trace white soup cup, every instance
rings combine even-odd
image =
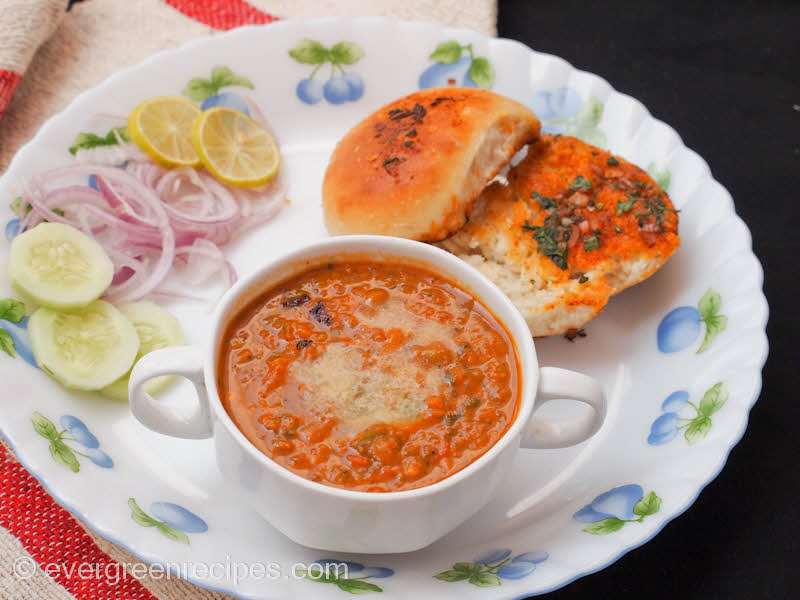
[[[363,553],[388,553],[412,551],[427,546],[458,526],[484,506],[509,474],[515,454],[522,448],[561,448],[585,441],[601,427],[607,410],[601,385],[591,377],[564,369],[539,366],[533,339],[521,314],[499,288],[465,262],[434,246],[400,238],[361,235],[334,237],[302,247],[276,259],[236,283],[220,301],[214,313],[212,333],[204,349],[187,346],[160,349],[142,357],[132,371],[129,385],[132,414],[146,427],[169,436],[194,439],[213,438],[219,470],[260,515],[295,542],[324,550]],[[480,301],[504,325],[517,349],[519,380],[517,417],[507,431],[491,448],[467,467],[436,483],[413,490],[379,493],[346,490],[313,482],[282,467],[253,446],[232,421],[220,401],[216,379],[221,340],[230,319],[251,300],[290,277],[308,269],[328,263],[345,262],[349,259],[421,266],[453,282]],[[186,412],[150,397],[143,386],[150,378],[172,374],[187,377],[195,386],[198,398],[193,410]],[[570,399],[588,404],[593,409],[571,419],[552,420],[534,416],[539,406],[553,399]]]

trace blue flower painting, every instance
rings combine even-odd
[[[482,553],[475,557],[472,562],[458,562],[453,564],[451,569],[435,574],[434,578],[448,582],[455,582],[464,581],[478,587],[489,587],[502,585],[502,579],[511,580],[522,579],[532,574],[538,565],[549,559],[548,553],[540,551],[526,552],[512,556],[512,550],[508,548],[499,548]]]
[[[36,361],[33,355],[27,329],[28,325],[28,319],[25,306],[22,302],[12,298],[0,300],[0,349],[13,358],[18,355],[32,366],[37,367]]]
[[[135,522],[144,527],[154,527],[164,536],[174,541],[188,545],[190,542],[189,533],[203,533],[208,531],[208,526],[204,520],[187,509],[179,505],[168,502],[155,502],[150,505],[150,514],[143,511],[132,496],[127,502],[131,512],[131,517]]]
[[[577,521],[588,524],[582,531],[596,535],[602,535],[612,533],[621,529],[628,523],[642,522],[646,516],[652,515],[660,510],[662,499],[654,492],[644,493],[643,488],[637,484],[629,484],[614,488],[597,496],[588,504],[575,513],[572,517]]]
[[[250,116],[249,106],[246,101],[239,93],[228,90],[221,92],[222,88],[226,88],[234,86],[253,90],[254,86],[249,79],[235,73],[229,68],[225,66],[217,66],[212,69],[210,78],[197,77],[190,80],[183,92],[189,98],[200,103],[201,110],[205,110],[215,107],[223,107],[232,108]]]
[[[5,227],[5,235],[8,241],[12,240],[18,235],[20,226],[20,219],[15,217],[8,221]]]
[[[652,423],[650,433],[647,438],[647,443],[651,445],[662,445],[671,441],[682,431],[687,442],[691,445],[695,444],[704,438],[712,426],[711,416],[721,408],[727,400],[729,395],[727,390],[722,382],[718,382],[707,390],[698,404],[691,402],[689,393],[683,390],[679,390],[672,393],[664,400],[661,407],[662,413]]]
[[[472,44],[462,44],[454,40],[450,40],[440,43],[428,58],[435,63],[425,69],[419,78],[418,85],[420,89],[447,87],[477,87],[488,89],[493,87],[495,79],[495,72],[493,66],[486,57],[476,56]]]
[[[699,300],[696,308],[692,306],[681,306],[670,311],[661,321],[657,330],[657,343],[659,351],[663,353],[673,353],[681,351],[692,345],[698,338],[702,329],[706,328],[702,343],[695,352],[699,354],[707,350],[718,334],[725,330],[728,321],[726,316],[720,313],[722,302],[721,295],[710,288]]]
[[[59,420],[60,429],[51,421],[39,412],[34,412],[31,421],[35,431],[50,442],[49,447],[50,453],[54,461],[76,473],[80,470],[79,456],[88,459],[99,467],[109,469],[114,466],[113,460],[100,447],[100,443],[96,436],[91,433],[83,421],[72,415],[63,415]]]
[[[568,87],[560,87],[555,89],[538,91],[533,96],[530,106],[542,122],[542,132],[547,133],[568,135],[573,136],[585,142],[602,148],[606,148],[606,136],[599,126],[602,119],[604,104],[596,98],[592,97],[584,101],[578,92]]]
[[[394,575],[394,571],[390,568],[378,566],[366,566],[360,563],[327,558],[317,560],[311,565],[304,569],[296,568],[294,575],[318,583],[325,583],[337,586],[340,590],[354,594],[361,594],[373,592],[382,592],[383,588],[367,579],[384,579]]]
[[[362,47],[353,42],[341,41],[328,48],[317,40],[303,39],[288,51],[290,57],[298,63],[314,67],[308,77],[300,80],[295,89],[298,99],[307,104],[312,105],[319,103],[323,98],[330,104],[337,105],[358,100],[363,96],[365,85],[362,77],[355,71],[349,68],[361,60],[365,53]],[[325,71],[321,71],[325,65],[329,66],[327,80],[321,81],[324,77]],[[321,78],[316,78],[319,73]]]

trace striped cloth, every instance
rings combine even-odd
[[[384,15],[407,19],[435,20],[451,26],[468,27],[491,35],[495,35],[496,0],[249,0],[109,0],[73,1],[68,13],[66,0],[3,0],[0,15],[0,175],[17,149],[32,136],[45,119],[63,109],[70,100],[116,71],[161,50],[171,48],[196,37],[247,24],[268,23],[280,17],[347,16]],[[27,600],[120,600],[181,599],[220,600],[226,597],[174,578],[133,577],[141,563],[131,554],[94,534],[49,496],[42,486],[17,462],[8,446],[0,439],[0,599]],[[76,571],[81,564],[94,564],[93,573]],[[128,565],[129,574],[121,572],[122,563]],[[51,565],[47,573],[41,565]]]

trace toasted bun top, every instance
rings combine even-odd
[[[420,91],[388,104],[359,123],[339,142],[330,160],[323,183],[323,204],[326,226],[331,234],[349,234],[362,233],[390,235],[425,241],[442,240],[466,223],[474,202],[484,187],[510,160],[521,147],[538,137],[540,125],[534,114],[522,104],[485,90],[466,88],[441,88]]]

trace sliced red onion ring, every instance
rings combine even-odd
[[[222,272],[228,285],[235,283],[237,273],[220,248],[245,231],[270,219],[285,202],[283,176],[258,189],[242,189],[222,184],[206,172],[185,167],[169,170],[152,162],[136,149],[120,166],[79,161],[74,165],[50,170],[34,177],[23,186],[20,230],[24,231],[45,220],[73,225],[93,237],[106,249],[115,266],[115,275],[106,297],[115,300],[136,300],[146,296],[198,300],[195,296],[170,291],[162,286],[173,265],[192,282],[200,283],[216,273]],[[94,174],[98,191],[86,185],[74,185],[75,180],[87,181]],[[262,124],[267,126],[263,114],[250,110]]]

